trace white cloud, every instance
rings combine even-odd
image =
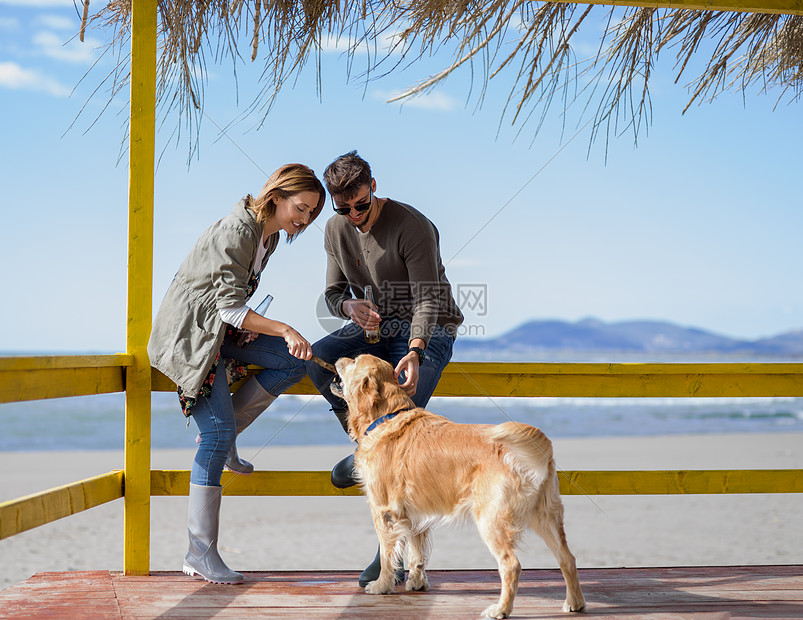
[[[380,57],[384,54],[394,55],[396,53],[395,46],[399,35],[394,33],[382,33],[376,42],[371,41],[370,44],[363,40],[358,42],[355,38],[344,35],[339,37],[332,34],[329,34],[322,38],[320,43],[322,52],[327,53],[345,53],[350,51],[356,45],[355,52],[362,52],[370,49],[372,55],[376,52]]]
[[[329,35],[321,40],[321,50],[325,53],[346,53],[352,48],[354,41],[346,36],[337,38],[331,35]]]
[[[63,61],[75,63],[90,63],[94,60],[96,48],[99,47],[99,42],[93,40],[87,39],[82,43],[76,36],[67,41],[61,36],[49,31],[42,31],[33,36],[32,40],[37,47],[40,53],[51,58]]]
[[[53,79],[43,75],[38,71],[26,69],[18,64],[11,62],[0,62],[0,88],[5,88],[15,90],[21,90],[39,92],[44,92],[56,96],[65,97],[70,94],[71,90]]]
[[[14,31],[19,30],[21,26],[19,20],[12,18],[0,17],[0,30],[10,31]]]
[[[408,107],[436,111],[451,111],[458,108],[459,106],[456,100],[448,95],[438,91],[422,94],[410,97],[394,103],[398,103],[403,106]],[[375,96],[387,101],[396,97],[401,93],[397,91],[393,93],[381,92],[377,92]]]
[[[65,30],[75,32],[79,30],[81,21],[78,17],[70,18],[65,16],[53,14],[42,14],[35,19],[36,23],[53,30]]]

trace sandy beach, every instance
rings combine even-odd
[[[802,494],[758,495],[702,496],[564,496],[567,538],[580,567],[674,566],[746,564],[803,564]],[[226,497],[222,506],[220,548],[225,561],[235,570],[360,569],[373,558],[377,541],[363,497],[311,498]],[[803,433],[775,433],[621,438],[555,439],[555,458],[560,469],[672,469],[803,468]],[[40,572],[97,569],[121,570],[123,565],[123,501],[119,500],[0,541],[0,589]],[[123,453],[116,451],[90,452],[0,452],[0,466],[5,473],[0,484],[0,502],[123,467]],[[156,497],[151,499],[151,571],[179,571],[186,548],[186,497]],[[495,568],[495,563],[471,525],[436,530],[431,568]],[[339,446],[243,448],[240,455],[253,461],[258,470],[289,469],[327,470],[348,452]],[[525,568],[555,567],[554,559],[537,536],[529,534],[518,557]],[[188,469],[194,453],[184,450],[156,450],[151,457],[153,469]]]

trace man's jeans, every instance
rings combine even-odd
[[[384,319],[380,327],[381,340],[375,344],[370,344],[365,341],[363,329],[354,323],[350,323],[339,330],[321,339],[312,346],[313,354],[328,362],[333,363],[341,357],[354,357],[363,353],[369,353],[390,362],[394,368],[409,350],[410,322],[393,319]],[[419,369],[419,379],[416,392],[412,399],[417,407],[425,407],[436,387],[443,370],[452,357],[454,339],[450,332],[437,325],[426,348],[426,359]],[[307,361],[307,372],[318,390],[332,406],[333,410],[345,428],[345,412],[348,406],[342,399],[333,395],[328,387],[335,375],[312,362]]]

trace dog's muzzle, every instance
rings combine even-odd
[[[343,390],[342,380],[337,374],[331,381],[329,386],[331,393],[337,397],[342,398],[344,397]]]

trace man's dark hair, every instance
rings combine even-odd
[[[370,185],[372,178],[370,165],[354,150],[337,158],[325,170],[323,178],[330,195],[339,197],[344,200],[350,200],[363,185]]]

